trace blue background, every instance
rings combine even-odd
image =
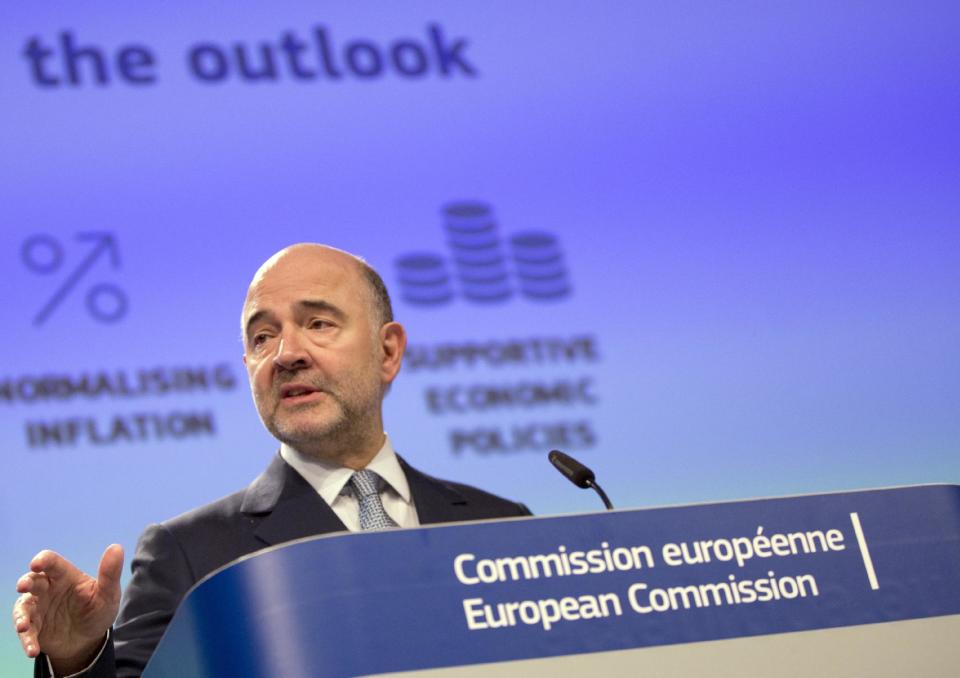
[[[0,259],[3,263],[6,331],[0,378],[231,363],[238,388],[190,396],[1,404],[0,576],[14,602],[13,584],[36,550],[52,546],[92,571],[104,546],[117,540],[130,552],[142,527],[244,486],[265,466],[276,446],[256,417],[240,361],[239,312],[249,277],[270,253],[295,241],[324,241],[367,257],[395,292],[397,315],[419,345],[591,335],[600,349],[599,362],[403,372],[386,402],[386,427],[398,450],[427,472],[476,484],[527,503],[538,514],[594,510],[597,499],[568,485],[544,460],[547,450],[452,454],[448,439],[451,428],[587,420],[597,444],[574,452],[593,467],[616,505],[627,507],[928,482],[960,482],[960,234],[960,127],[960,9],[952,2],[742,3],[275,2],[254,6],[222,2],[40,4],[7,9],[0,33]],[[557,236],[573,293],[546,304],[515,295],[503,304],[477,305],[460,298],[429,309],[401,301],[394,260],[421,250],[447,255],[441,207],[459,199],[490,203],[502,236],[528,229]],[[313,27],[324,24],[336,45],[360,38],[384,45],[400,37],[423,41],[434,22],[463,49],[477,76],[296,81],[203,83],[190,76],[185,55],[193,44],[274,41],[287,29],[307,40]],[[177,441],[28,449],[24,422],[176,410],[212,410],[218,435]],[[112,55],[125,44],[147,45],[157,57],[155,84],[40,88],[21,53],[32,36],[54,46],[62,29]],[[592,378],[598,403],[433,416],[423,397],[428,386],[583,378]],[[89,248],[75,235],[106,230],[116,235],[122,268],[99,261],[42,326],[31,324],[36,313]],[[119,323],[101,324],[84,309],[83,295],[96,283],[117,284],[129,298],[129,313]],[[22,265],[21,244],[41,232],[62,241],[66,259],[59,270],[43,277]],[[12,631],[0,635],[0,667],[28,671]]]

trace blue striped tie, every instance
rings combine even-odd
[[[381,480],[378,474],[368,469],[355,472],[350,481],[359,501],[360,530],[371,530],[398,527],[397,523],[387,514],[380,499],[379,490]]]

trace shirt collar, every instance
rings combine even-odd
[[[352,476],[355,470],[304,454],[283,442],[280,449],[280,456],[303,477],[320,495],[328,505],[332,505]],[[394,491],[408,504],[411,500],[411,493],[409,485],[389,438],[385,433],[384,444],[366,468],[376,472],[390,488]]]

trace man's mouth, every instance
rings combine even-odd
[[[323,391],[311,386],[303,385],[288,384],[282,387],[280,391],[281,400],[286,403],[294,404],[316,400],[322,396]]]

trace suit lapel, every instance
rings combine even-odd
[[[247,489],[241,509],[243,513],[258,521],[253,534],[268,546],[293,540],[347,529],[334,512],[305,479],[277,455],[266,470]]]
[[[456,489],[411,467],[403,458],[397,456],[408,480],[415,503],[419,521],[421,525],[449,522],[462,519],[463,514],[462,509],[467,503],[466,498]]]
[[[247,489],[240,511],[255,521],[254,536],[266,545],[273,545],[293,540],[348,529],[309,483],[277,454],[270,465]],[[420,523],[424,525],[463,520],[463,509],[467,504],[466,498],[455,488],[415,469],[398,455],[399,461],[408,480]]]
[[[280,501],[272,512],[263,518],[253,534],[267,545],[273,545],[297,539],[328,533],[348,530],[333,511],[310,486],[310,493]]]

